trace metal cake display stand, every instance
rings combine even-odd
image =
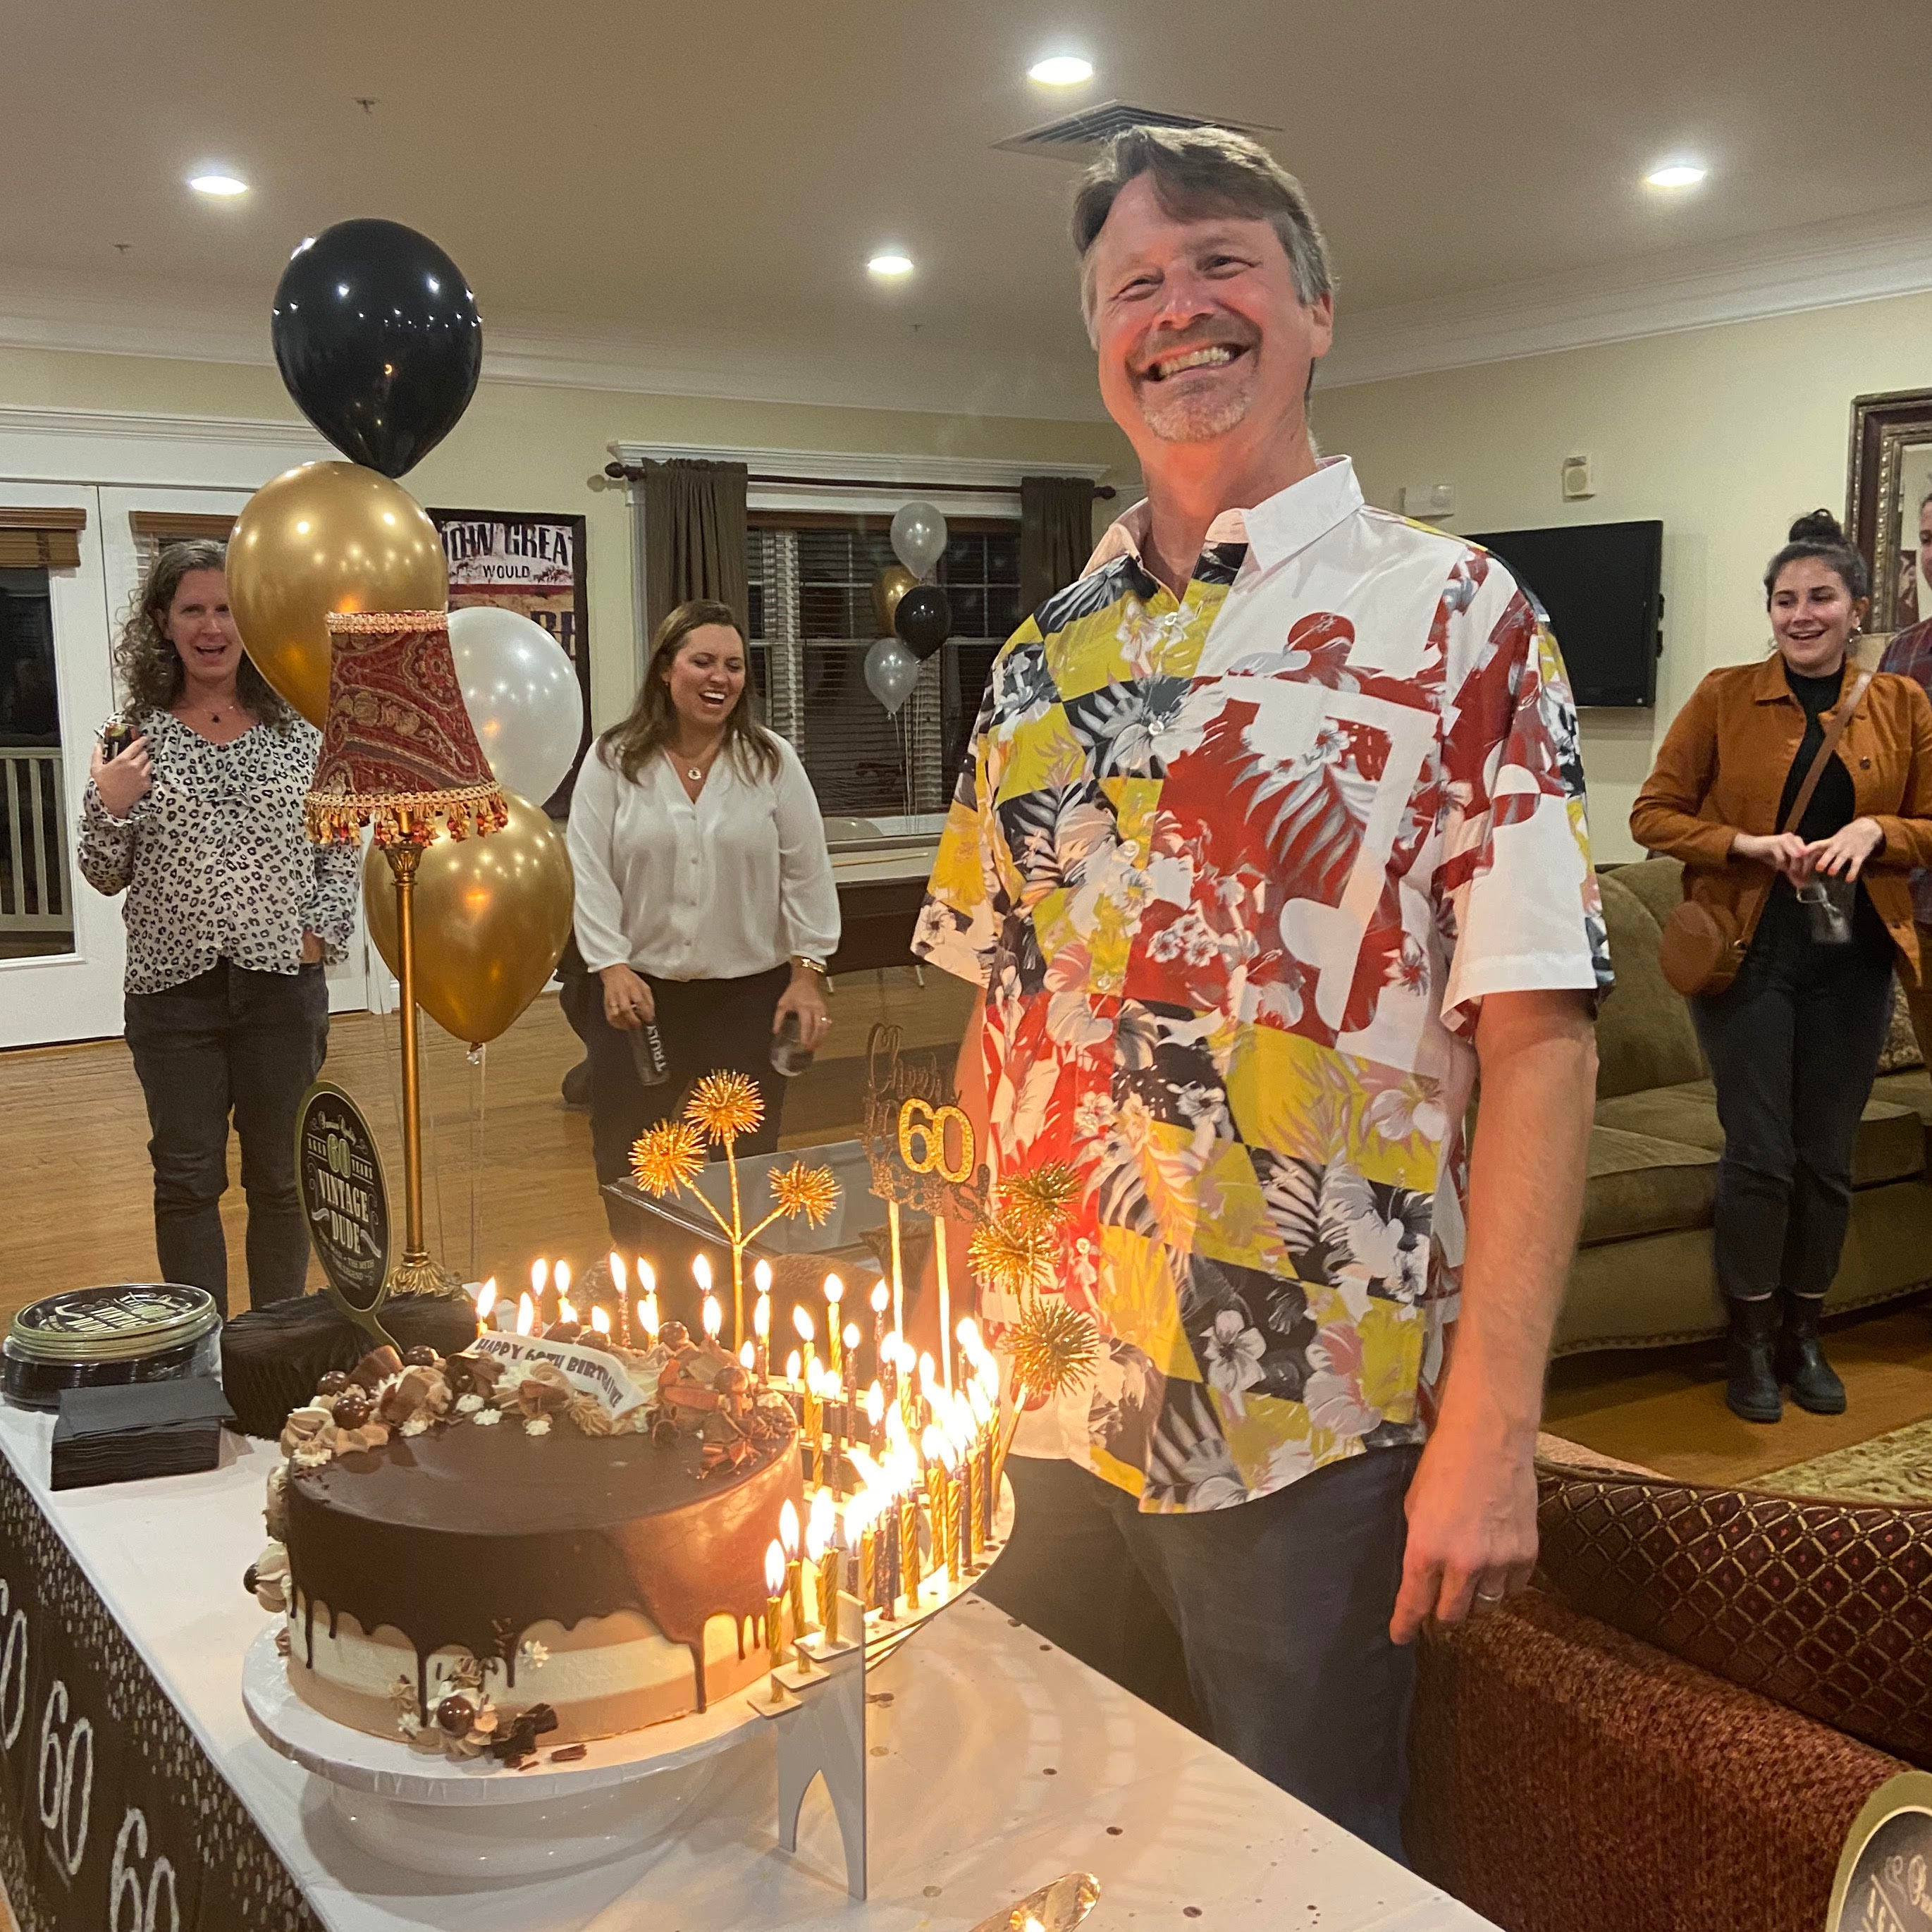
[[[827,1646],[817,1634],[793,1647],[792,1660],[702,1712],[586,1744],[585,1755],[558,1763],[542,1748],[524,1768],[514,1771],[487,1757],[456,1762],[343,1724],[308,1706],[294,1690],[277,1642],[281,1624],[266,1628],[245,1653],[243,1699],[254,1729],[271,1747],[324,1782],[337,1822],[357,1846],[396,1867],[441,1876],[514,1882],[634,1853],[667,1835],[706,1786],[715,1760],[770,1724],[777,1735],[778,1842],[794,1851],[799,1810],[813,1778],[823,1775],[840,1826],[851,1896],[866,1896],[866,1672],[974,1586],[1004,1550],[1012,1520],[1011,1488],[1004,1482],[992,1536],[976,1570],[954,1584],[944,1574],[925,1580],[916,1611],[864,1618],[866,1640]],[[855,1628],[860,1606],[842,1598],[842,1623]]]

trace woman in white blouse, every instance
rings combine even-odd
[[[124,626],[116,653],[132,742],[95,747],[83,806],[77,863],[97,891],[127,896],[126,1034],[151,1120],[157,1255],[164,1280],[205,1288],[226,1311],[227,1256],[219,1203],[227,1184],[230,1120],[241,1141],[250,1301],[256,1307],[303,1291],[310,1249],[295,1183],[294,1131],[298,1103],[326,1057],[328,1019],[324,958],[340,957],[352,930],[360,869],[356,848],[310,845],[302,820],[321,736],[272,690],[244,652],[228,607],[223,545],[201,540],[161,549]]]
[[[592,977],[579,982],[572,1017],[589,1049],[592,1138],[600,1184],[625,1177],[632,1144],[646,1126],[679,1113],[691,1083],[714,1070],[736,1069],[758,1080],[766,1106],[761,1130],[737,1144],[741,1152],[770,1151],[778,1141],[784,1084],[771,1064],[774,1038],[794,1016],[799,1044],[815,1049],[830,1028],[823,991],[826,962],[838,943],[841,920],[820,808],[796,752],[754,720],[744,640],[729,606],[703,599],[676,608],[660,624],[632,712],[602,737],[578,776],[569,815],[568,843],[575,873],[575,940]],[[654,1027],[668,1066],[663,1079],[647,1087],[640,1076],[633,1039]],[[605,1197],[614,1238],[634,1246],[638,1228]]]

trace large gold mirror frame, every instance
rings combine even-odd
[[[1853,403],[1848,466],[1846,529],[1874,570],[1873,609],[1867,628],[1875,633],[1889,633],[1932,614],[1932,586],[1911,574],[1916,562],[1918,500],[1932,474],[1932,388],[1860,396]],[[1910,581],[1918,608],[1901,609],[1903,586]]]

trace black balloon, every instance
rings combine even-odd
[[[271,328],[276,361],[290,392],[311,422],[344,456],[392,478],[404,475],[448,434],[470,403],[481,373],[482,328],[475,299],[460,270],[435,243],[410,228],[383,219],[357,219],[337,224],[302,243],[290,259],[276,291]]]
[[[900,598],[894,614],[895,631],[915,658],[922,662],[931,657],[952,634],[952,617],[949,596],[943,586],[933,584],[919,584],[906,590]]]

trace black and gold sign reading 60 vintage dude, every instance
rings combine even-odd
[[[297,1173],[302,1210],[311,1241],[332,1288],[352,1314],[371,1314],[383,1300],[388,1271],[390,1232],[386,1184],[374,1137],[356,1106],[346,1094],[326,1082],[319,1082],[306,1094],[297,1122]]]

